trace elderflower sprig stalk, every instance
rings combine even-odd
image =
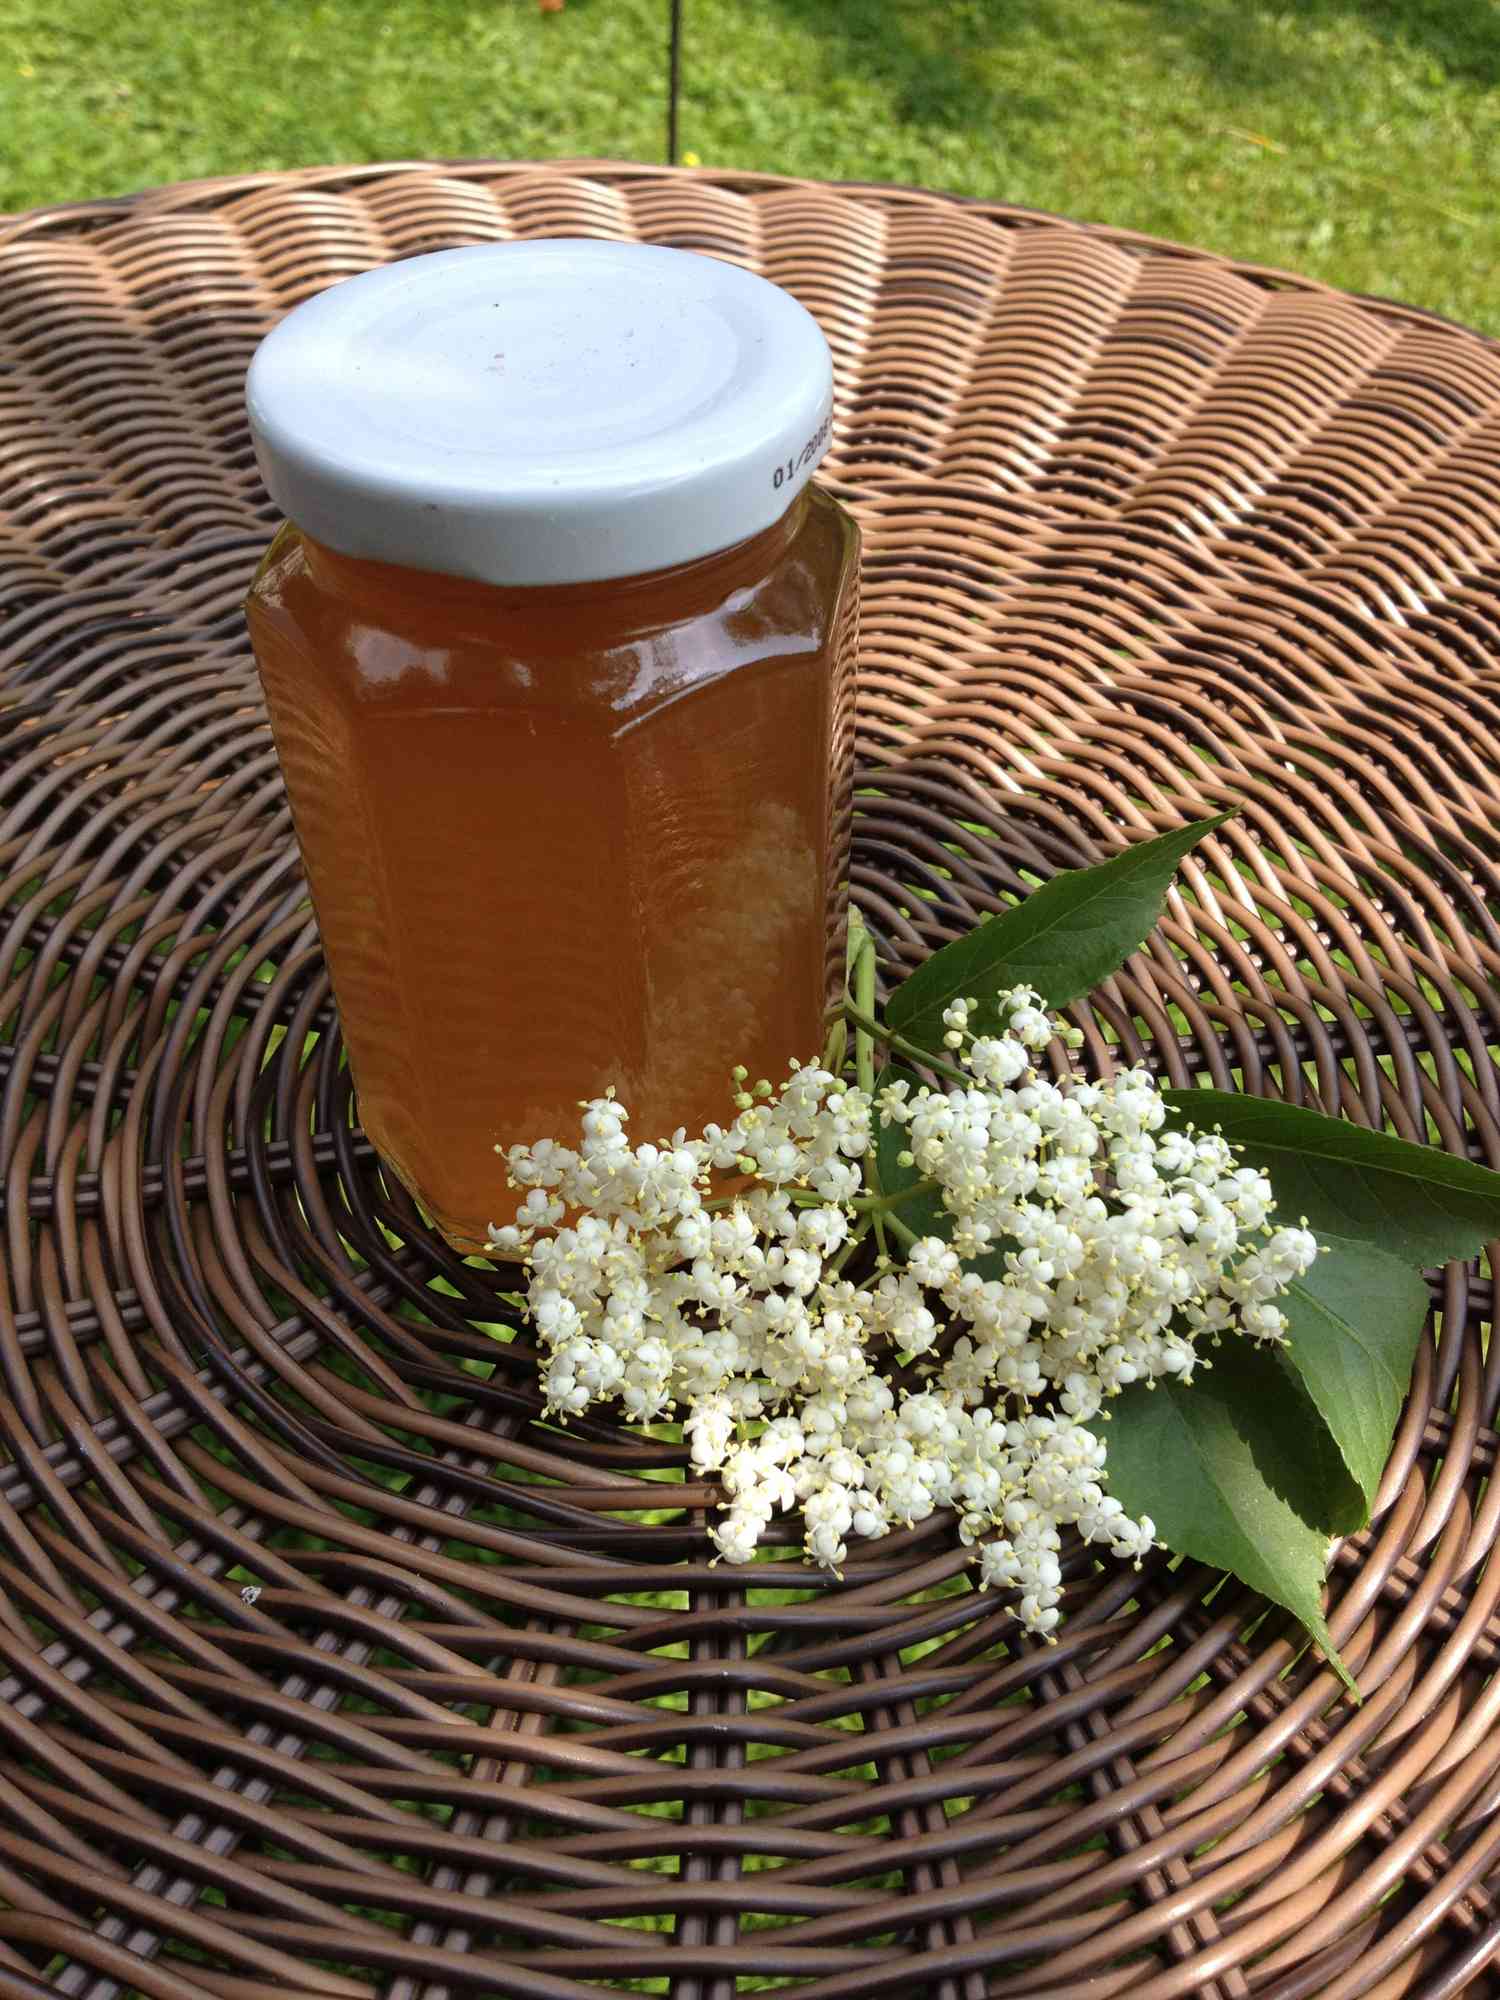
[[[866,1096],[873,1099],[876,1081],[875,1049],[882,1039],[894,1052],[911,1054],[932,1068],[934,1059],[893,1034],[875,1018],[878,973],[875,944],[856,905],[851,905],[849,921],[849,974],[841,1013],[854,1028],[856,1083]],[[862,1206],[870,1218],[860,1235],[873,1231],[881,1261],[888,1259],[887,1234],[909,1248],[919,1240],[917,1235],[895,1211],[902,1201],[936,1189],[936,1183],[919,1183],[890,1196],[881,1188],[877,1147],[871,1146],[865,1152],[862,1172],[869,1196]],[[966,1081],[961,1073],[938,1061],[935,1068],[949,1073],[956,1081]]]
[[[848,997],[820,1063],[796,1064],[779,1087],[738,1074],[730,1124],[632,1145],[626,1108],[609,1095],[585,1105],[577,1146],[545,1140],[506,1152],[511,1186],[524,1192],[513,1221],[490,1232],[496,1250],[526,1263],[525,1309],[539,1342],[545,1403],[560,1421],[607,1402],[637,1423],[680,1422],[696,1473],[718,1478],[725,1500],[710,1533],[723,1560],[748,1564],[778,1517],[794,1517],[808,1557],[837,1569],[854,1538],[873,1539],[949,1508],[986,1584],[1014,1592],[1023,1624],[1046,1635],[1060,1619],[1063,1531],[1138,1561],[1156,1532],[1109,1493],[1105,1427],[1110,1402],[1130,1384],[1189,1379],[1221,1339],[1278,1344],[1285,1330],[1276,1297],[1318,1254],[1308,1230],[1274,1226],[1272,1187],[1219,1137],[1170,1123],[1153,1077],[1133,1068],[1104,1081],[1047,1075],[1039,1058],[1066,1029],[1026,986],[980,996],[993,1033],[972,1031],[976,1000],[956,999],[944,1009],[943,1057],[907,1046],[878,1021],[874,943],[859,925],[852,937]],[[895,1127],[904,1185],[881,1186],[879,1139]],[[879,1044],[939,1078],[876,1077]],[[939,1221],[920,1234],[902,1210]]]

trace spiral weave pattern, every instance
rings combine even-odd
[[[716,2000],[778,1984],[805,2000],[1342,2000],[1500,1993],[1500,1639],[1493,1265],[1433,1273],[1434,1317],[1370,1530],[1336,1552],[1329,1620],[1365,1694],[1355,1707],[1277,1613],[1193,1564],[1122,1571],[1073,1552],[1061,1643],[1027,1642],[1004,1602],[980,1594],[947,1518],[858,1549],[841,1579],[777,1558],[742,1571],[709,1564],[706,1487],[682,1482],[682,1455],[600,1422],[547,1425],[497,1281],[430,1239],[362,1139],[238,606],[272,521],[241,418],[242,373],[259,334],[298,299],[382,259],[529,234],[636,236],[740,260],[792,289],[824,323],[840,380],[831,480],[866,533],[854,892],[893,972],[1054,871],[1234,803],[1240,817],[1186,865],[1159,937],[1079,1015],[1088,1057],[1317,1105],[1500,1166],[1500,350],[1444,322],[1170,246],[929,194],[598,165],[389,166],[204,183],[0,221],[0,1536],[0,1996],[577,2000],[606,1989]]]

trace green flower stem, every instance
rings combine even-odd
[[[876,1018],[876,967],[874,941],[865,929],[857,909],[850,908],[850,992],[843,1011],[855,1028],[855,1061],[857,1086],[872,1097],[876,1082],[875,1051],[877,1041],[912,1056],[934,1070],[967,1084],[972,1080],[893,1035]],[[901,1202],[918,1193],[928,1191],[932,1183],[925,1181],[893,1194],[885,1195],[880,1184],[873,1145],[864,1159],[864,1180],[869,1193],[854,1204],[858,1210],[871,1216],[880,1254],[885,1256],[887,1230],[908,1248],[918,1240],[916,1233],[899,1220],[894,1211]]]
[[[848,968],[844,1013],[855,1024],[856,1085],[873,1097],[875,1082],[875,1046],[880,1030],[873,1017],[876,1002],[874,946],[856,906],[851,906],[849,919]],[[862,1177],[868,1196],[878,1251],[883,1262],[886,1256],[886,1240],[884,1230],[884,1198],[877,1166],[876,1147],[870,1144],[862,1163]]]
[[[851,909],[850,921],[852,962],[851,969],[852,1004],[845,1011],[856,1027],[855,1046],[856,1080],[860,1090],[873,1094],[875,1083],[875,1042],[881,1031],[873,1019],[876,997],[876,966],[874,942],[855,910]]]
[[[923,1179],[890,1194],[876,1193],[856,1198],[850,1205],[857,1214],[884,1214],[919,1195],[934,1191],[939,1183],[932,1179]],[[823,1205],[825,1198],[808,1189],[787,1187],[783,1189],[795,1206],[805,1209]],[[727,1194],[706,1199],[701,1205],[704,1210],[715,1212],[727,1210],[745,1197]]]
[[[861,1035],[880,1039],[892,1050],[914,1062],[967,1088],[973,1088],[973,1076],[894,1033],[868,1013],[863,1013],[856,1001],[845,1003],[845,1015],[857,1026],[856,1047]],[[873,1087],[873,1069],[871,1085],[860,1084],[863,1089]]]
[[[935,1179],[927,1178],[913,1183],[897,1191],[856,1198],[850,1205],[857,1213],[884,1214],[920,1195],[934,1192],[939,1185]]]
[[[892,1232],[902,1244],[909,1248],[919,1240],[918,1235],[893,1212],[888,1211],[877,1217],[876,1222],[877,1229],[882,1226]]]
[[[716,1196],[702,1201],[701,1208],[706,1212],[719,1212],[727,1210],[745,1199],[746,1194],[754,1190],[746,1189],[739,1193]],[[796,1207],[807,1208],[822,1205],[823,1198],[807,1189],[790,1187],[783,1187],[783,1191]],[[770,1183],[755,1183],[760,1187],[769,1187]]]
[[[827,1278],[835,1278],[840,1275],[854,1253],[867,1238],[870,1233],[870,1225],[866,1223],[854,1231],[843,1246],[827,1264],[825,1274]],[[878,1227],[879,1217],[876,1221]]]

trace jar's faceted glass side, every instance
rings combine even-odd
[[[824,1011],[840,977],[852,790],[852,677],[858,532],[835,500],[809,487],[771,530],[703,562],[611,583],[506,589],[340,556],[287,527],[262,562],[246,611],[340,1013],[364,1126],[378,1150],[454,1243],[476,1248],[506,1203],[498,1146],[576,1131],[579,1100],[613,1087],[630,1108],[636,1140],[729,1119],[732,1066],[774,1078],[821,1047]]]

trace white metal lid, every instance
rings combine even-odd
[[[830,353],[816,321],[789,294],[758,276],[707,256],[627,242],[542,240],[464,248],[401,261],[339,283],[293,310],[259,346],[246,382],[250,426],[266,486],[286,515],[313,538],[343,553],[501,584],[559,584],[638,574],[702,557],[769,528],[807,481],[828,445],[832,390]]]

